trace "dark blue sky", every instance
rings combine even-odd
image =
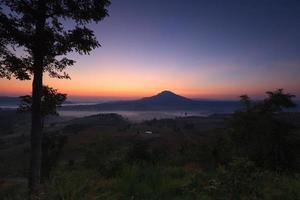
[[[132,42],[132,45],[144,43],[146,46],[140,48],[153,48],[158,51],[157,45],[160,44],[167,49],[174,47],[184,50],[192,56],[210,55],[220,57],[235,57],[241,53],[249,54],[258,54],[259,60],[279,59],[283,57],[287,59],[295,59],[299,58],[300,46],[300,1],[286,0],[179,0],[148,0],[114,0],[111,9],[112,20],[108,19],[106,22],[111,24],[113,31],[111,34],[124,42]]]

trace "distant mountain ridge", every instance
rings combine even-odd
[[[136,100],[106,102],[104,103],[95,103],[83,104],[72,102],[67,101],[61,109],[63,110],[84,111],[144,111],[200,111],[212,113],[230,113],[236,110],[241,108],[240,101],[231,101],[203,100],[199,100],[191,99],[181,96],[170,91],[165,90],[153,96],[143,98]],[[0,96],[0,106],[18,106],[20,102],[19,97]],[[300,110],[300,102],[296,101],[298,107],[292,110],[299,112]]]
[[[0,104],[3,105],[18,105],[20,102],[20,98],[18,97],[0,96]]]
[[[0,107],[4,105],[9,106],[9,105],[16,106],[20,104],[20,97],[16,97],[4,96],[0,96]],[[69,101],[65,101],[64,104],[71,104],[74,102]]]
[[[240,107],[239,101],[224,101],[194,100],[181,96],[170,91],[165,90],[153,96],[147,97],[142,98],[137,100],[121,101],[109,102],[92,105],[81,105],[64,107],[61,109],[70,110],[87,110],[112,111],[116,110],[133,111],[175,111],[179,110],[186,111],[194,111],[198,110],[214,112],[218,111],[219,112],[230,112]]]

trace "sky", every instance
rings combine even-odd
[[[98,99],[131,99],[154,95],[163,90],[170,90],[176,93],[192,98],[217,99],[236,99],[242,94],[247,94],[259,98],[268,90],[283,88],[289,92],[300,96],[300,0],[172,0],[113,0],[109,10],[109,16],[99,23],[90,25],[102,46],[87,56],[69,55],[78,62],[66,71],[71,75],[71,80],[62,80],[52,79],[45,76],[45,83],[67,94],[72,98],[85,100]],[[13,96],[30,94],[32,82],[0,79],[0,95]]]

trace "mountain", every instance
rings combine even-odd
[[[150,97],[145,97],[139,100],[141,102],[149,104],[169,104],[174,104],[191,103],[192,101],[192,100],[182,96],[176,94],[170,91],[163,91],[158,94]]]
[[[19,105],[20,103],[20,98],[18,97],[1,96],[0,96],[0,106],[3,105],[10,106],[8,105],[16,106],[14,105]],[[69,101],[65,101],[64,104],[73,104],[73,102]]]
[[[18,97],[12,97],[4,96],[0,96],[0,105],[8,105],[6,106],[11,105],[18,105],[20,101],[20,98]]]
[[[197,110],[213,112],[230,112],[234,110],[239,107],[239,103],[235,101],[213,101],[195,100],[184,97],[176,94],[170,91],[162,91],[156,95],[142,98],[137,100],[108,102],[99,104],[91,105],[81,105],[64,107],[61,109],[70,110],[101,110],[106,111],[104,110],[111,111],[115,110],[122,111],[120,110],[129,111],[179,111],[177,110],[186,111],[197,111]]]

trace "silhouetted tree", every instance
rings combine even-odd
[[[284,109],[291,108],[295,106],[294,102],[292,100],[295,96],[288,93],[284,93],[282,89],[280,89],[273,92],[267,92],[267,97],[263,101],[257,102],[252,101],[249,97],[245,95],[241,96],[241,101],[245,107],[245,109],[234,114],[233,125],[233,130],[231,137],[236,148],[237,156],[247,157],[256,162],[257,165],[265,168],[279,170],[291,169],[295,167],[296,154],[297,148],[297,141],[293,136],[293,125],[283,117],[283,113]]]
[[[46,71],[51,77],[60,78],[69,78],[68,74],[64,72],[65,68],[74,64],[75,61],[67,58],[67,54],[74,51],[80,54],[87,54],[95,48],[100,46],[92,30],[84,26],[91,22],[98,22],[108,15],[106,7],[110,4],[109,0],[0,0],[0,47],[1,51],[0,58],[0,76],[6,78],[14,77],[21,80],[28,80],[33,78],[32,91],[32,116],[31,139],[31,163],[29,179],[30,199],[38,199],[40,179],[41,161],[42,125],[41,98],[43,90],[43,75]]]
[[[243,105],[244,105],[247,111],[249,111],[251,107],[251,100],[249,96],[247,95],[241,95],[240,98],[241,98],[240,101],[242,104]]]
[[[48,134],[44,133],[42,141],[42,163],[41,178],[48,178],[50,173],[50,172],[57,162],[63,147],[67,140],[67,137],[60,134],[54,133]],[[66,94],[59,93],[57,90],[52,88],[48,86],[43,86],[43,90],[41,99],[42,127],[44,127],[44,122],[45,118],[49,115],[58,115],[57,108],[61,106],[61,105],[66,99]],[[17,112],[31,112],[32,101],[32,97],[30,95],[20,96],[21,101]]]
[[[42,122],[43,122],[45,117],[49,115],[58,115],[57,108],[61,106],[62,103],[66,100],[67,96],[66,94],[59,93],[57,90],[48,86],[43,86],[43,89],[41,99],[41,110]],[[32,110],[31,105],[32,107],[32,96],[28,95],[24,95],[26,96],[20,96],[21,101],[18,110],[20,112],[31,112]]]

